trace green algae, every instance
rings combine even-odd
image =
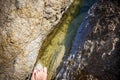
[[[42,65],[47,67],[48,71],[48,80],[50,80],[55,76],[57,69],[59,66],[62,60],[63,56],[65,56],[66,53],[67,55],[71,47],[72,43],[73,40],[77,30],[86,14],[87,13],[82,13],[82,14],[80,13],[81,1],[82,0],[74,0],[74,1],[70,7],[63,16],[61,20],[54,28],[51,32],[46,38],[43,43],[41,48],[39,52],[38,60],[37,64],[41,63]]]

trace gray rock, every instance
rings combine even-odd
[[[0,79],[3,80],[23,80],[27,77],[29,73],[31,73],[37,58],[39,50],[43,41],[48,33],[52,30],[53,26],[57,24],[62,16],[63,13],[65,12],[72,2],[72,0],[1,0],[0,5]],[[65,8],[64,11],[63,10],[62,12],[63,8]]]

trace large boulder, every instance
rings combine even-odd
[[[36,61],[37,56],[42,43],[48,33],[54,28],[53,26],[57,24],[62,16],[62,15],[67,9],[73,1],[74,0],[1,0],[0,3],[0,80],[24,80],[32,70]]]

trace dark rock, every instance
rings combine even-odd
[[[120,57],[120,12],[119,5],[115,3],[117,2],[108,1],[102,0],[104,1],[100,1],[93,5],[88,14],[88,16],[81,25],[76,35],[75,40],[72,47],[70,54],[67,59],[62,65],[62,66],[56,78],[56,80],[62,80],[60,79],[71,80],[119,80],[120,70],[120,61],[119,63]]]

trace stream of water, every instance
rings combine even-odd
[[[87,34],[88,35],[92,28],[92,26],[87,26],[86,22],[87,23],[90,21],[87,19],[85,19],[83,23],[81,24],[82,20],[84,19],[87,13],[87,12],[94,2],[96,2],[96,0],[75,0],[73,4],[67,12],[64,18],[64,15],[62,20],[61,22],[63,23],[58,24],[54,30],[49,34],[44,42],[40,51],[40,55],[38,56],[40,56],[38,60],[38,61],[37,65],[42,64],[42,66],[46,66],[48,69],[48,80],[49,80],[53,79],[56,74],[57,70],[57,69],[60,65],[61,62],[65,62],[61,60],[63,59],[62,58],[67,54],[68,54],[69,51],[71,47],[73,39],[75,39],[71,50],[73,54],[76,54],[76,51],[78,51],[84,42],[86,38]],[[79,26],[80,24],[82,25],[80,26]],[[76,38],[75,36],[76,33]]]
[[[85,19],[79,28],[76,34],[78,34],[76,36],[71,50],[72,54],[76,54],[78,50],[79,52],[80,50],[82,47],[82,46],[84,43],[88,35],[91,31],[93,27],[92,25],[89,25],[89,19]]]
[[[71,50],[72,54],[76,54],[78,50],[79,52],[81,48],[84,43],[85,40],[87,36],[91,31],[93,27],[92,25],[89,25],[89,19],[86,17],[83,21],[78,29],[75,37],[74,42],[72,46],[72,49]],[[84,0],[82,1],[83,7],[81,9],[81,13],[85,12],[89,12],[88,11],[93,4],[94,3],[98,1],[96,0]]]
[[[63,64],[60,68],[60,70],[58,74],[55,79],[55,80],[59,80],[63,79],[68,80],[75,80],[79,78],[75,77],[77,78],[74,78],[74,74],[71,72],[75,72],[72,70],[76,70],[73,68],[77,68],[80,64],[81,70],[82,68],[82,63],[83,59],[82,61],[81,59],[79,63],[75,63],[78,61],[74,61],[76,56],[80,58],[82,55],[77,55],[77,53],[81,50],[84,43],[87,38],[88,35],[92,30],[94,26],[95,25],[89,24],[90,20],[88,15],[83,21],[79,27],[76,33],[76,36],[75,36],[73,44],[68,56],[66,57],[67,59],[63,61]],[[82,7],[81,11],[84,11],[82,12],[87,11],[88,11],[91,6],[91,4],[95,3],[94,2],[90,4],[89,3],[89,7],[88,5],[87,7],[85,3],[90,2],[88,0],[84,0],[83,2],[85,6],[83,7]],[[94,1],[96,2],[97,0]],[[77,73],[76,74],[77,76]]]

